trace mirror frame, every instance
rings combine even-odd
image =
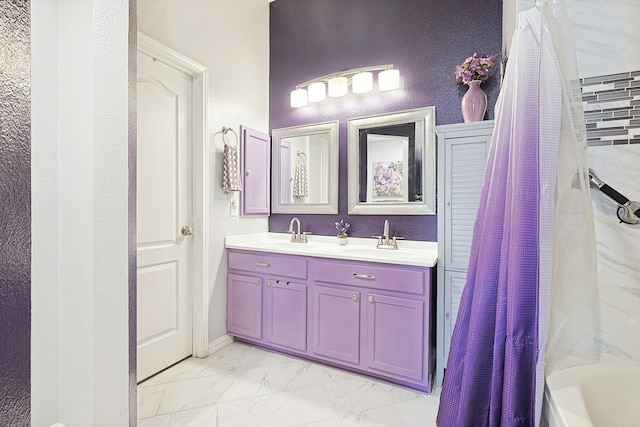
[[[436,214],[436,148],[435,125],[435,106],[415,109],[348,119],[348,214],[353,215],[413,215]],[[422,163],[423,195],[423,202],[400,202],[368,203],[359,201],[360,178],[359,151],[359,131],[363,129],[404,124],[412,122],[419,122],[423,123],[424,158]]]
[[[338,214],[339,168],[339,121],[331,121],[321,123],[276,129],[272,130],[272,186],[271,213],[306,214]],[[279,185],[280,179],[280,157],[279,148],[281,139],[328,133],[329,164],[328,203],[280,204],[281,190]]]

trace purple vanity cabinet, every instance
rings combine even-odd
[[[306,282],[308,261],[304,257],[261,252],[228,250],[228,284],[227,329],[228,333],[244,340],[288,352],[305,353],[307,349],[307,287]],[[254,326],[258,331],[249,331]]]
[[[435,358],[433,312],[433,291],[430,268],[377,263],[316,258],[310,262],[311,309],[310,332],[311,348],[313,355],[331,362],[350,362],[359,371],[426,391],[430,391]],[[352,349],[348,345],[359,346],[359,351]]]
[[[307,285],[295,283],[289,281],[273,279],[268,279],[266,285],[266,298],[265,309],[266,331],[265,339],[268,343],[303,352],[307,350]]]
[[[405,298],[392,297],[369,292],[364,303],[367,314],[366,355],[367,353],[366,368],[400,379],[423,382],[426,369],[424,354],[425,335],[424,331],[425,305],[423,301]]]
[[[360,322],[361,314],[360,292],[349,289],[339,289],[316,285],[311,290],[310,309],[311,313],[310,328],[311,351],[313,355],[339,362],[344,362],[354,365],[360,365]]]
[[[298,355],[429,392],[432,386],[432,375],[435,369],[434,306],[434,288],[431,284],[431,268],[279,254],[267,252],[229,249],[228,254],[228,333],[242,340],[273,349]]]
[[[258,277],[235,274],[228,274],[227,287],[227,305],[228,309],[227,324],[227,329],[230,334],[258,340],[262,339],[262,279]]]

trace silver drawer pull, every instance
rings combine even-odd
[[[268,263],[262,262],[255,262],[256,267],[257,266],[264,267],[269,267],[272,266]]]
[[[358,301],[358,295],[359,294],[355,293],[353,294],[352,295],[352,300],[356,302]]]
[[[371,295],[368,297],[368,301],[371,303],[375,302],[375,300],[374,296]]]
[[[375,276],[374,275],[364,274],[353,273],[353,277],[370,280],[374,280],[375,278]]]

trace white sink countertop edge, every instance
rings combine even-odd
[[[308,235],[308,243],[290,243],[291,234],[281,233],[264,232],[244,235],[230,236],[225,237],[225,247],[229,249],[248,250],[285,254],[362,261],[428,267],[434,267],[438,259],[437,242],[430,242],[406,240],[398,241],[399,250],[376,249],[377,238],[366,238],[348,237],[348,245],[339,245],[337,237],[331,236]]]

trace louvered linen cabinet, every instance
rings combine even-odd
[[[467,273],[473,228],[479,202],[488,152],[493,129],[493,121],[478,122],[436,126],[437,140],[438,172],[437,193],[438,237],[437,295],[437,338],[436,385],[442,386],[449,350],[450,342]]]

